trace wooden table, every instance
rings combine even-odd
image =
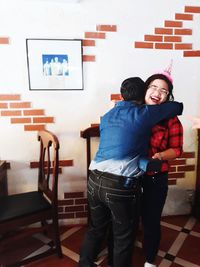
[[[7,178],[7,166],[6,161],[0,161],[0,196],[7,195],[8,193]]]

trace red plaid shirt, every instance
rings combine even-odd
[[[177,157],[178,157],[182,154],[183,138],[183,129],[182,125],[177,116],[167,120],[163,121],[153,127],[150,142],[150,147],[149,154],[151,157],[156,153],[161,152],[167,149],[172,148],[175,152]],[[162,166],[161,172],[164,172],[169,171],[169,164],[167,160],[164,160]]]

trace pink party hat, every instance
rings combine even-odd
[[[166,76],[173,85],[173,78],[171,77],[171,73],[173,62],[172,58],[169,65],[169,66],[161,72],[158,73],[161,74],[162,74]]]

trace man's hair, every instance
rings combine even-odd
[[[142,102],[144,101],[145,93],[145,84],[143,80],[141,78],[137,77],[132,77],[127,79],[122,82],[120,90],[121,94],[121,95],[125,101],[131,101]]]
[[[163,80],[167,83],[168,87],[169,93],[166,100],[172,101],[174,100],[173,91],[173,85],[171,81],[163,74],[154,74],[150,76],[145,82],[145,93],[146,95],[146,91],[147,91],[150,84],[152,82],[157,79]]]

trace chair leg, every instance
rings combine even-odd
[[[60,237],[59,228],[58,219],[54,219],[53,221],[54,233],[54,240],[55,244],[58,257],[62,258],[61,257],[63,256],[61,246]]]
[[[52,222],[52,223],[51,227],[49,228],[54,230],[51,230],[53,235],[53,240],[49,243],[49,246],[53,247],[51,248],[53,249],[54,247],[54,249],[56,252],[58,256],[59,257],[61,258],[63,256],[61,246],[59,231],[58,219],[56,219],[54,218]],[[42,228],[43,226],[45,230],[43,232],[44,235],[48,236],[48,233],[47,226],[50,226],[46,221],[41,221]]]

